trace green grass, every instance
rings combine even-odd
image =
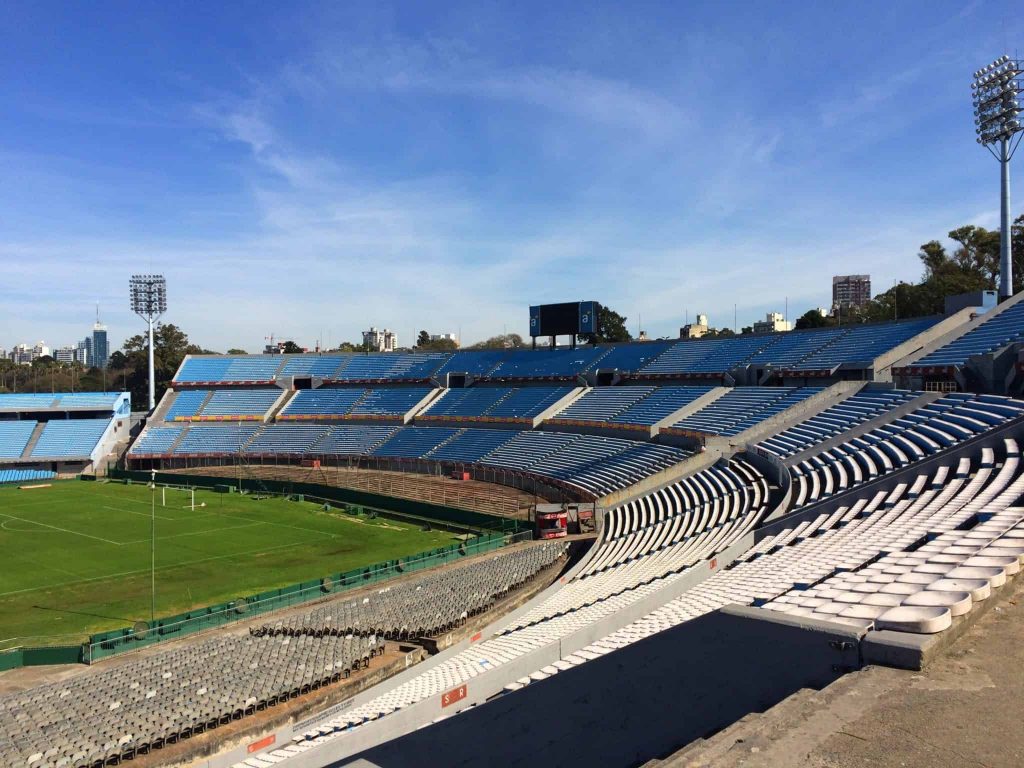
[[[70,481],[39,489],[0,488],[0,646],[77,643],[90,633],[127,626],[150,616],[151,492],[146,486]],[[323,509],[319,505],[272,498],[257,500],[247,496],[196,491],[196,509],[192,511],[187,491],[166,490],[167,506],[161,506],[161,489],[156,490],[156,616],[167,615],[454,543],[456,536],[444,531],[424,531],[417,525]]]

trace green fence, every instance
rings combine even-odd
[[[24,647],[2,652],[0,652],[0,671],[4,671],[25,666],[32,666],[79,663],[83,660],[84,646],[80,645],[67,646]]]
[[[331,594],[372,584],[403,574],[452,562],[469,556],[503,547],[511,537],[506,533],[491,532],[462,542],[397,560],[393,560],[326,576],[320,579],[303,582],[160,619],[152,627],[141,623],[137,626],[92,635],[82,647],[82,662],[89,663],[117,654],[151,645],[261,614],[327,597]]]

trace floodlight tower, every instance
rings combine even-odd
[[[999,299],[1004,300],[1013,295],[1009,164],[1021,140],[1022,125],[1020,121],[1021,109],[1019,96],[1024,90],[1024,60],[1003,55],[985,67],[975,72],[972,86],[977,142],[983,146],[999,161],[1001,168],[1001,222]]]
[[[149,385],[148,393],[149,397],[148,408],[151,413],[155,407],[154,338],[153,330],[154,322],[167,310],[166,293],[166,281],[162,275],[138,274],[132,276],[130,280],[130,291],[131,309],[148,323],[148,337],[149,349],[148,353]]]

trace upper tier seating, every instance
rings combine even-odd
[[[51,393],[0,393],[0,410],[20,410],[31,411],[51,409],[59,400],[59,396]]]
[[[369,355],[353,355],[331,378],[342,381],[421,380],[429,379],[448,357],[446,353],[385,353]]]
[[[920,393],[903,390],[867,390],[856,394],[828,408],[807,420],[761,442],[760,446],[781,458],[785,458],[845,432],[860,424],[886,413],[914,399]]]
[[[18,421],[0,421],[0,459],[17,459],[22,455],[38,422],[31,420],[20,420]]]
[[[350,355],[295,355],[287,357],[284,366],[280,371],[279,376],[330,378],[349,359]]]
[[[468,374],[480,377],[485,376],[493,369],[509,354],[509,350],[461,350],[454,353],[435,373],[435,377],[445,384],[445,376],[449,373],[459,373]]]
[[[846,333],[831,344],[789,367],[794,370],[830,370],[845,362],[869,362],[879,355],[901,344],[932,326],[941,318],[930,317],[882,324],[852,326]]]
[[[1024,301],[1019,301],[1014,305],[982,323],[971,331],[948,343],[911,364],[910,368],[941,366],[963,366],[970,356],[990,353],[1008,344],[1024,340]]]
[[[272,381],[283,362],[281,357],[274,355],[265,355],[261,356],[227,357],[190,357],[185,360],[174,381],[183,383],[201,382]]]
[[[131,455],[164,454],[170,451],[174,443],[182,433],[184,428],[179,426],[171,427],[148,427],[131,448]]]
[[[608,353],[601,357],[589,367],[587,371],[616,369],[624,373],[635,373],[655,360],[660,355],[671,347],[675,343],[670,341],[648,341],[650,342],[618,344],[612,347]]]
[[[186,420],[198,414],[201,407],[209,395],[209,390],[198,389],[194,390],[184,390],[176,393],[174,400],[166,413],[165,420],[169,421]]]
[[[779,413],[823,390],[817,387],[771,387],[767,388],[747,387],[738,387],[730,390],[725,394],[694,413],[679,420],[671,426],[675,429],[727,436],[734,436]]]
[[[748,364],[755,366],[771,365],[780,368],[788,368],[823,349],[847,333],[847,328],[823,328],[813,330],[788,332],[780,335],[775,342],[750,358]]]
[[[737,366],[744,359],[738,355],[730,355],[731,345],[727,339],[715,339],[701,340],[681,340],[643,368],[639,372],[644,375],[662,375],[679,373],[690,374],[695,373],[700,365],[701,370],[707,372],[707,367],[699,364],[714,353],[720,368],[719,372],[724,372]],[[753,339],[764,346],[772,340],[766,336]]]
[[[578,347],[577,349],[561,348],[542,350],[520,350],[510,351],[488,375],[489,379],[572,378],[582,373],[599,361],[610,349],[606,347]]]
[[[90,456],[112,420],[107,419],[84,419],[56,420],[47,422],[31,453],[32,458],[76,458]]]
[[[122,393],[112,392],[108,393],[100,392],[82,392],[80,393],[72,393],[58,394],[55,408],[76,408],[102,410],[112,410]]]

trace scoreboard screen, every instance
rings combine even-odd
[[[554,336],[593,333],[597,332],[597,319],[599,303],[591,301],[583,301],[534,306],[530,306],[530,336]]]

